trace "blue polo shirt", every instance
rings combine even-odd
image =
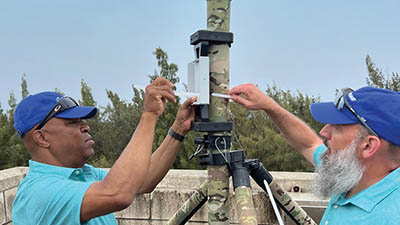
[[[400,224],[400,168],[398,168],[373,185],[349,198],[344,197],[348,193],[344,193],[338,196],[332,196],[326,210],[320,223],[322,225],[344,225],[348,224],[365,225],[385,225]],[[316,165],[320,165],[320,155],[327,149],[323,144],[314,151],[314,161]]]
[[[81,204],[85,193],[91,184],[97,181],[103,180],[107,173],[105,170],[98,169],[86,164],[81,168],[69,168],[54,166],[29,160],[29,171],[27,175],[21,182],[18,188],[17,194],[13,204],[12,215],[12,223],[15,225],[84,225],[118,225],[113,214],[109,214],[101,217],[94,218],[81,224],[80,219],[80,214]]]

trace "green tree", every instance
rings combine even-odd
[[[104,112],[100,113],[99,118],[101,122],[98,126],[94,126],[91,132],[96,143],[96,154],[93,160],[104,165],[108,163],[110,167],[121,153],[129,141],[140,120],[140,112],[134,103],[128,103],[120,99],[120,97],[115,93],[107,89],[107,95],[111,103],[104,108]]]
[[[10,138],[10,126],[8,118],[6,113],[0,107],[0,169],[3,169],[8,168],[9,158],[9,150],[8,146]]]
[[[169,129],[172,125],[175,119],[177,113],[180,106],[180,98],[176,96],[177,100],[176,103],[169,103],[163,113],[159,118],[156,126],[154,142],[153,147],[153,151],[160,145],[167,134]],[[159,69],[160,71],[155,70],[153,74],[149,76],[151,82],[155,80],[158,77],[163,77],[165,78],[175,85],[179,82],[179,78],[176,74],[178,70],[178,66],[176,64],[168,62],[168,57],[167,53],[160,48],[157,48],[153,54],[155,55]],[[200,168],[199,163],[197,157],[191,161],[188,160],[191,154],[193,154],[195,150],[194,141],[194,136],[193,132],[189,132],[185,139],[183,144],[173,165],[173,168]]]
[[[158,77],[163,77],[170,81],[170,82],[174,84],[179,83],[179,78],[176,74],[178,70],[178,66],[176,64],[172,63],[168,63],[168,56],[166,52],[159,47],[152,53],[155,55],[157,62],[158,67],[160,68],[160,72],[159,73],[155,70],[153,75],[149,75],[151,82],[155,80]]]
[[[21,80],[21,91],[22,99],[28,96],[29,94],[29,92],[27,88],[27,82],[25,78],[26,76],[24,73]]]
[[[0,168],[3,169],[18,166],[26,166],[30,157],[23,144],[20,138],[14,128],[14,111],[17,105],[17,101],[13,92],[11,92],[8,102],[10,108],[5,115],[3,114],[3,110],[1,110],[0,125],[0,138],[1,142],[0,151]]]
[[[102,138],[98,137],[102,130],[104,126],[102,125],[104,124],[101,120],[101,112],[99,108],[96,115],[96,116],[92,118],[85,121],[85,122],[90,128],[90,133],[93,137],[96,143],[94,147],[95,151],[95,156],[91,159],[90,163],[97,167],[111,167],[112,165],[111,161],[107,159],[103,152],[105,152],[104,147],[102,144]],[[81,100],[78,101],[80,105],[89,106],[93,106],[97,107],[97,104],[93,97],[91,89],[85,81],[81,78]]]
[[[144,91],[133,88],[133,98],[128,102],[120,99],[118,94],[109,90],[105,90],[110,101],[106,107],[98,106],[93,97],[91,89],[82,78],[81,83],[81,105],[97,106],[99,110],[97,115],[92,119],[86,121],[91,129],[91,133],[96,143],[95,148],[96,153],[90,163],[100,167],[111,167],[129,141],[138,124],[143,111]],[[301,157],[285,140],[264,111],[249,111],[233,102],[230,107],[235,126],[232,135],[233,149],[244,149],[248,158],[259,158],[269,170],[300,171],[312,171],[312,166]],[[17,105],[17,99],[12,91],[8,100],[9,110],[0,109],[0,169],[18,166],[26,166],[30,158],[14,128],[14,111]],[[282,106],[300,118],[316,131],[320,130],[323,125],[314,120],[309,111],[310,104],[320,101],[319,97],[309,96],[298,92],[294,93],[280,89],[275,85],[267,87],[265,92]],[[400,86],[400,77],[398,73],[392,73],[388,75],[384,75],[381,69],[374,64],[371,58],[367,55],[366,62],[368,73],[366,81],[369,86],[391,89],[399,92]],[[173,63],[169,63],[167,53],[158,47],[153,53],[156,57],[158,68],[149,77],[151,82],[158,77],[164,77],[174,84],[180,83],[176,74],[179,67]],[[166,135],[174,120],[180,105],[180,99],[177,97],[177,102],[168,104],[166,109],[159,119],[156,126],[153,150],[159,146]],[[198,159],[188,160],[189,156],[193,154],[196,147],[194,143],[195,132],[190,132],[186,137],[174,164],[173,168],[200,168]],[[25,73],[21,79],[21,94],[23,98],[29,95],[28,86]],[[59,89],[55,88],[56,91],[64,95]]]
[[[84,80],[85,79],[81,79],[81,99],[83,100],[79,101],[80,106],[81,105],[90,106],[96,106],[96,103],[94,99],[92,94],[91,89]]]
[[[366,79],[367,85],[375,87],[388,89],[396,91],[400,91],[400,77],[399,73],[397,73],[393,72],[389,77],[389,75],[385,76],[380,68],[377,67],[368,54],[366,57],[366,62],[368,73],[368,75]]]

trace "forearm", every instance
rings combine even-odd
[[[175,160],[181,146],[182,146],[182,142],[178,141],[167,134],[161,145],[157,149],[152,155],[149,170],[147,174],[146,179],[139,192],[140,193],[148,193],[154,190],[157,185],[165,176],[171,167]],[[172,129],[176,132],[184,136],[187,133],[178,126],[174,126],[173,124]]]
[[[166,100],[173,102],[177,101],[172,90],[173,84],[164,78],[158,78],[146,87],[146,94],[144,100],[144,112],[141,117],[140,121],[131,139],[103,181],[99,181],[92,184],[85,193],[81,206],[81,221],[86,221],[93,218],[123,209],[130,205],[142,186],[146,178],[150,164],[155,125],[159,116],[166,107]]]
[[[273,105],[263,109],[268,114],[270,118],[276,125],[289,144],[302,154],[307,160],[313,164],[313,154],[314,150],[318,145],[322,144],[322,140],[319,137],[307,124],[297,117],[285,109],[275,102],[274,101]]]
[[[144,113],[142,116],[137,128],[134,133],[130,141],[120,156],[117,160],[104,180],[105,183],[114,191],[118,192],[118,194],[124,194],[132,198],[136,195],[143,184],[147,174],[150,162],[151,152],[154,135],[154,131],[157,117],[149,113]]]

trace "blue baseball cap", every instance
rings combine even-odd
[[[41,122],[51,110],[55,107],[59,100],[64,98],[63,96],[55,92],[42,92],[37,94],[28,96],[21,101],[17,106],[15,110],[14,117],[14,127],[21,138],[27,133],[35,126]],[[71,107],[57,113],[53,117],[59,118],[72,119],[80,118],[83,119],[87,119],[91,118],[95,116],[97,112],[97,107],[81,106],[77,104]],[[76,100],[71,100],[74,102]]]
[[[370,87],[364,87],[344,95],[347,101],[348,106],[338,107],[337,102],[331,102],[315,103],[310,106],[311,112],[314,119],[322,123],[331,124],[354,124],[359,123],[365,127],[364,123],[376,133],[380,137],[400,147],[400,118],[399,114],[400,110],[400,94],[397,92],[385,89]],[[349,106],[356,112],[354,113],[350,111]],[[357,119],[356,113],[359,117]]]

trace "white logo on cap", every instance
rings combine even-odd
[[[54,110],[56,112],[57,112],[61,109],[61,105],[57,105]]]
[[[351,101],[356,101],[356,99],[353,95],[352,93],[348,93],[350,94],[348,95]]]

